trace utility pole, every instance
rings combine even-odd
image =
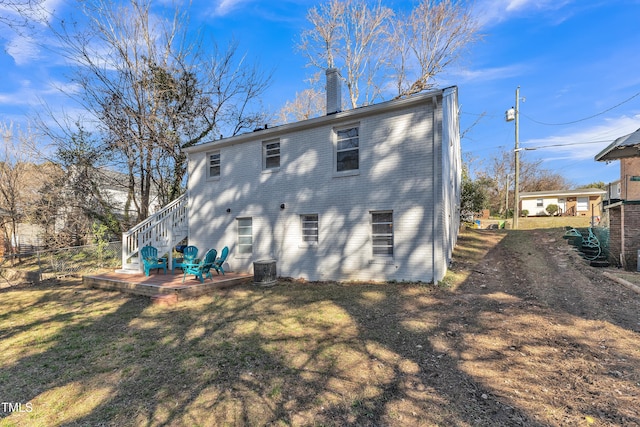
[[[518,229],[519,207],[519,173],[520,163],[519,154],[520,150],[519,145],[519,110],[520,94],[519,96],[520,87],[519,85],[516,89],[515,109],[514,107],[506,111],[506,121],[510,121],[515,120],[515,147],[514,151],[515,159],[514,193],[513,227],[513,229]]]
[[[515,190],[514,188],[515,196],[514,207],[513,228],[518,230],[519,208],[519,166],[520,168],[519,159],[520,154],[519,145],[519,96],[520,86],[518,86],[516,90],[515,111],[515,176],[514,180]]]

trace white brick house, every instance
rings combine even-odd
[[[201,249],[230,247],[228,262],[231,271],[252,272],[253,262],[266,259],[276,259],[278,276],[315,280],[438,281],[444,276],[456,241],[459,223],[460,179],[461,166],[458,115],[457,88],[453,87],[378,104],[214,141],[187,149],[188,159],[189,243]],[[329,90],[328,104],[334,103],[335,93]]]

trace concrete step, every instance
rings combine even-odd
[[[604,259],[598,259],[590,261],[590,266],[595,267],[602,268],[609,267],[610,265],[609,261]]]

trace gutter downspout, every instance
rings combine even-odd
[[[432,280],[435,285],[438,275],[436,263],[437,256],[436,251],[437,246],[436,242],[437,236],[437,225],[436,227],[437,219],[437,191],[439,182],[439,178],[436,172],[437,163],[436,158],[437,154],[436,145],[437,119],[437,110],[438,106],[437,99],[434,95],[432,99],[433,110],[432,108],[432,133],[431,137],[432,151],[432,189],[433,205],[432,214],[432,257],[431,261],[433,278]]]

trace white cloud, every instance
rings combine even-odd
[[[551,153],[553,156],[544,155],[545,160],[573,159],[574,160],[593,160],[596,155],[616,139],[627,134],[634,132],[640,128],[640,114],[629,116],[623,116],[607,120],[602,124],[586,128],[570,133],[563,135],[555,135],[543,138],[526,140],[521,143],[521,147],[531,149],[535,149],[536,154]]]
[[[40,57],[40,49],[36,40],[28,36],[17,36],[10,40],[5,47],[6,52],[13,58],[15,63],[19,66],[25,65],[31,62],[37,61]]]
[[[476,16],[482,26],[490,26],[510,19],[516,16],[527,15],[532,13],[552,11],[558,11],[574,1],[572,0],[481,0],[476,3],[475,8]]]
[[[32,8],[31,19],[42,22],[50,22],[56,13],[60,12],[65,2],[64,0],[46,0],[41,3],[40,6],[33,9]]]
[[[13,105],[28,106],[36,104],[39,102],[38,97],[38,90],[32,86],[32,82],[26,79],[18,82],[16,89],[10,93],[0,93],[0,105],[4,105],[13,106]]]
[[[457,85],[465,82],[471,82],[476,83],[509,78],[521,75],[525,69],[524,65],[515,64],[510,66],[473,69],[459,68],[446,73]]]
[[[223,16],[228,14],[234,10],[240,7],[242,4],[250,2],[252,0],[219,0],[215,9],[215,15],[219,16]]]

